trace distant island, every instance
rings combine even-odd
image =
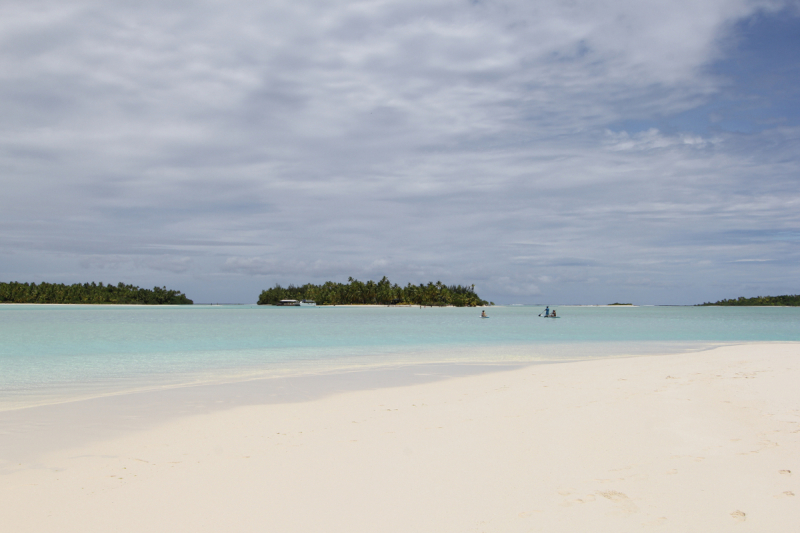
[[[8,283],[0,282],[0,303],[74,304],[113,304],[176,305],[193,304],[193,300],[188,299],[182,292],[157,287],[146,289],[131,285],[126,285],[120,282],[118,285],[89,283],[68,285],[64,284],[40,283],[41,284],[12,282]]]
[[[614,302],[616,303],[608,304],[610,306],[631,306],[634,304],[630,303],[620,303]]]
[[[379,282],[370,281],[362,282],[350,277],[347,284],[337,283],[329,281],[321,285],[306,284],[301,286],[288,285],[285,289],[279,285],[261,292],[257,304],[262,305],[277,305],[282,300],[313,300],[319,305],[407,305],[473,307],[493,304],[480,298],[474,291],[474,286],[452,285],[448,286],[440,282],[416,285],[409,284],[404,287],[392,283],[384,276]]]
[[[800,295],[783,295],[781,296],[760,296],[751,298],[739,297],[736,299],[726,299],[718,301],[714,303],[708,302],[697,305],[702,306],[800,306]]]

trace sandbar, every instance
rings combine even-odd
[[[0,450],[0,515],[5,531],[26,532],[259,531],[304,532],[576,532],[678,531],[682,532],[791,531],[800,523],[800,343],[775,342],[725,346],[701,352],[526,365],[449,375],[442,369],[435,378],[384,382],[268,401],[255,398],[214,408],[214,396],[195,399],[165,416],[141,415],[167,409],[167,399],[141,395],[142,412],[128,411],[119,421],[103,398],[73,406],[75,421],[44,426],[48,411],[4,413],[6,440]],[[26,434],[48,442],[37,446]]]

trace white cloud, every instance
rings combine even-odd
[[[646,131],[630,134],[626,131],[614,132],[606,129],[607,145],[610,150],[617,151],[640,150],[649,150],[661,148],[666,148],[683,145],[699,148],[705,148],[723,141],[718,137],[706,139],[697,135],[683,133],[671,136],[662,134],[657,128],[651,128]]]

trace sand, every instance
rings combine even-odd
[[[673,531],[677,532],[794,531],[800,522],[800,343],[762,343],[723,347],[699,353],[608,359],[532,366],[423,383],[335,393],[303,401],[237,406],[171,418],[81,440],[62,438],[68,427],[49,435],[50,444],[15,466],[7,462],[21,450],[4,449],[5,468],[0,475],[0,520],[3,532],[319,531],[330,532],[581,532]]]

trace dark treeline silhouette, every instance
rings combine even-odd
[[[44,283],[24,283],[14,282],[6,283],[0,282],[0,302],[12,303],[105,304],[145,304],[150,305],[173,304],[192,304],[193,302],[180,292],[157,287],[146,289],[120,283],[116,286],[93,283],[75,284],[71,285]]]
[[[739,297],[736,299],[726,299],[718,301],[714,303],[707,302],[699,305],[706,306],[800,306],[800,295],[783,295],[781,296],[760,296],[751,298]]]
[[[371,281],[363,282],[350,278],[347,284],[337,283],[329,281],[321,285],[306,284],[301,286],[290,285],[285,288],[279,285],[263,291],[258,300],[259,305],[276,304],[281,300],[289,299],[298,300],[313,300],[319,305],[374,304],[407,304],[433,306],[476,306],[489,304],[475,293],[474,286],[445,285],[440,282],[416,285],[409,284],[404,287],[393,284],[385,276],[378,282]]]

